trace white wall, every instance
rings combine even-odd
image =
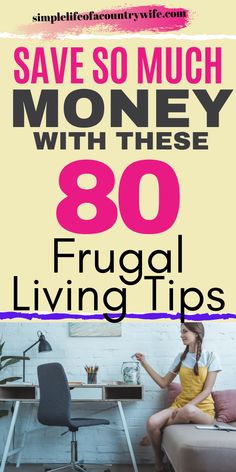
[[[69,380],[86,381],[85,371],[83,367],[85,363],[99,365],[99,382],[108,382],[121,379],[121,366],[123,361],[130,360],[130,356],[137,351],[145,353],[152,366],[160,373],[166,373],[175,355],[183,348],[179,335],[179,322],[140,322],[123,322],[122,327],[122,336],[117,338],[83,338],[69,337],[68,323],[35,323],[31,322],[19,323],[10,323],[0,322],[0,335],[6,341],[4,355],[10,354],[15,355],[20,354],[37,339],[37,330],[42,330],[53,348],[52,352],[39,354],[36,347],[31,350],[29,354],[31,360],[27,361],[26,370],[27,376],[26,380],[33,383],[37,383],[36,370],[37,365],[45,362],[58,361],[62,363],[67,373]],[[117,408],[101,413],[101,417],[107,417],[111,422],[111,426],[99,428],[87,428],[79,432],[79,446],[81,457],[90,462],[101,462],[126,463],[130,462]],[[165,407],[166,390],[161,390],[142,369],[142,382],[145,386],[145,397],[143,402],[135,402],[124,407],[132,441],[138,461],[144,463],[153,462],[153,456],[150,448],[142,448],[138,446],[138,441],[145,432],[145,421],[154,412]],[[216,351],[220,356],[223,366],[223,371],[218,377],[215,389],[236,388],[236,365],[235,361],[236,347],[236,322],[205,322],[206,331],[205,348]],[[24,450],[22,457],[23,462],[61,462],[69,460],[70,435],[60,436],[64,429],[48,427],[36,431],[28,435],[27,446]],[[23,406],[20,415],[20,420],[17,425],[15,439],[15,445],[19,443],[20,438],[28,423],[31,427],[37,424],[35,407],[31,418],[29,406]],[[2,451],[6,438],[10,417],[0,419],[0,454]],[[22,375],[22,362],[5,370],[3,375]],[[83,407],[83,411],[77,407],[75,414],[83,416],[88,411],[97,409],[95,405],[90,403]]]

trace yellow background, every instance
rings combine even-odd
[[[173,249],[173,272],[166,278],[175,280],[176,299],[175,311],[179,311],[178,288],[196,286],[205,293],[213,286],[221,287],[225,293],[226,306],[223,312],[234,312],[235,232],[235,166],[234,135],[235,93],[230,97],[220,113],[220,128],[206,128],[206,114],[186,82],[174,86],[164,83],[157,88],[186,88],[190,90],[186,114],[190,119],[191,127],[183,131],[209,131],[209,151],[167,151],[145,150],[135,151],[132,146],[129,151],[120,151],[120,141],[113,139],[114,131],[109,128],[109,94],[111,88],[121,88],[135,101],[137,88],[148,88],[136,84],[136,50],[139,45],[152,49],[156,46],[189,47],[221,46],[223,53],[223,79],[221,85],[205,86],[203,81],[194,88],[206,88],[213,98],[220,88],[234,88],[235,74],[232,66],[235,54],[235,40],[224,39],[199,41],[168,39],[131,39],[109,40],[101,39],[68,41],[37,41],[22,39],[1,39],[1,121],[2,125],[1,154],[1,192],[0,301],[1,311],[12,311],[12,276],[19,275],[21,289],[21,303],[32,305],[33,281],[38,278],[41,287],[47,287],[52,294],[60,287],[66,287],[66,279],[72,279],[74,288],[92,286],[98,290],[100,295],[99,312],[106,311],[102,303],[102,293],[111,286],[122,287],[118,277],[121,272],[118,267],[115,274],[96,274],[91,263],[84,275],[78,275],[76,260],[60,262],[60,273],[53,275],[53,237],[75,237],[77,249],[99,249],[106,264],[108,250],[114,249],[118,257],[125,249],[142,249],[144,254],[144,275],[150,275],[145,261],[149,253],[156,249]],[[111,196],[117,202],[118,183],[122,173],[129,163],[142,159],[161,159],[173,167],[179,179],[181,194],[180,210],[177,220],[170,230],[158,235],[140,235],[129,230],[119,217],[114,227],[107,232],[95,235],[76,235],[61,229],[56,218],[56,208],[63,195],[58,186],[58,177],[62,168],[68,163],[81,158],[97,159],[112,167],[116,177],[116,184]],[[73,151],[70,145],[66,151],[39,151],[34,147],[33,130],[28,126],[12,129],[12,89],[17,88],[29,88],[38,92],[43,88],[59,88],[60,124],[59,129],[48,129],[48,131],[78,131],[65,121],[62,111],[64,99],[69,92],[80,87],[75,85],[40,84],[19,86],[14,83],[14,66],[13,54],[16,47],[27,46],[32,53],[39,44],[47,50],[52,46],[84,47],[84,86],[99,91],[106,102],[105,114],[101,123],[91,129],[81,131],[107,132],[107,150],[88,151],[85,146],[79,151]],[[104,46],[110,49],[118,45],[127,47],[129,62],[128,81],[120,87],[110,83],[105,86],[97,86],[91,78],[91,55],[95,46]],[[191,25],[177,34],[234,34],[234,19],[231,13],[227,18],[227,24],[223,28],[222,15],[217,11],[210,17],[211,8],[205,3],[172,1],[167,7],[185,7],[196,11]],[[40,11],[31,6],[14,5],[14,11],[5,9],[5,17],[0,20],[0,30],[16,34],[18,25],[30,23],[31,17],[39,11],[43,14],[53,14],[57,11],[83,11],[96,10],[92,2],[86,3],[86,9],[77,2],[71,2],[69,8],[62,2],[40,2]],[[127,287],[129,312],[140,312],[151,311],[150,300],[150,283],[141,281],[138,285]],[[124,122],[123,131],[162,131],[155,128],[155,92],[157,85],[149,85],[151,126],[147,129],[136,129],[128,118]],[[183,234],[183,274],[178,275],[176,269],[177,234]],[[151,179],[146,179],[146,187],[142,194],[144,211],[149,211],[150,201],[154,194]],[[167,311],[166,299],[168,283],[161,294],[158,311]],[[96,1],[96,9],[117,6],[114,1],[108,3]],[[65,312],[64,302],[58,304],[56,312]],[[41,310],[48,311],[48,304],[41,299]],[[149,4],[149,2],[129,2],[128,5]],[[233,2],[227,2],[227,10],[232,12]],[[90,304],[86,304],[85,312],[94,311]],[[200,312],[209,311],[205,303]],[[183,130],[171,128],[172,133]],[[41,125],[40,132],[47,129]],[[73,312],[77,311],[74,305]]]

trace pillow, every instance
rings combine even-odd
[[[181,384],[174,382],[173,382],[168,386],[167,401],[167,407],[170,407],[173,402],[174,402],[176,398],[180,393],[182,389]]]
[[[228,390],[216,391],[212,392],[212,396],[215,404],[216,417],[217,421],[222,422],[228,423],[231,422],[236,421],[236,390],[231,389],[233,390]]]

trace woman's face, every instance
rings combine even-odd
[[[197,334],[187,329],[184,324],[181,327],[181,338],[184,345],[188,346],[195,343],[197,339]]]

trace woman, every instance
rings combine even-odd
[[[213,424],[215,418],[214,403],[211,394],[216,378],[217,374],[221,369],[219,361],[215,353],[201,349],[204,336],[204,327],[202,323],[192,322],[187,322],[181,325],[181,338],[183,343],[186,347],[183,353],[178,354],[171,366],[169,372],[164,376],[159,375],[147,362],[144,355],[140,353],[136,353],[136,357],[154,381],[162,388],[167,387],[175,378],[179,373],[182,390],[174,402],[170,407],[151,416],[147,423],[147,427],[148,437],[143,438],[141,444],[146,445],[151,442],[154,449],[156,462],[156,472],[163,472],[163,467],[161,459],[161,433],[163,428],[169,425],[181,423]]]

